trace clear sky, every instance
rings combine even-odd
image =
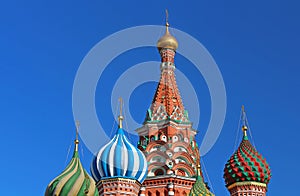
[[[245,105],[256,147],[269,162],[273,176],[269,185],[268,194],[273,196],[294,195],[298,192],[298,177],[300,173],[297,167],[299,161],[299,112],[300,88],[299,71],[300,20],[299,2],[295,0],[237,1],[97,1],[28,1],[13,0],[0,3],[0,76],[1,94],[0,98],[1,120],[1,140],[0,144],[1,154],[1,195],[43,195],[47,184],[64,169],[72,153],[67,157],[69,148],[75,136],[72,108],[72,91],[75,75],[82,60],[91,48],[101,40],[113,33],[126,28],[141,25],[164,25],[164,9],[169,8],[171,25],[193,36],[204,45],[217,62],[225,83],[227,96],[227,112],[224,126],[216,144],[203,158],[210,181],[215,194],[220,196],[229,195],[224,185],[223,174],[224,164],[234,151],[241,104]],[[146,61],[159,61],[159,56],[155,47],[150,47],[130,51],[119,56],[108,66],[98,84],[96,94],[97,113],[103,127],[109,133],[114,122],[110,102],[113,80],[131,65]],[[209,94],[205,82],[200,73],[196,73],[188,61],[178,55],[176,63],[178,69],[185,73],[196,88],[201,107],[201,116],[197,140],[200,144],[209,122],[210,110]],[[155,83],[146,83],[135,90],[130,100],[130,109],[133,116],[137,121],[142,122],[155,90]],[[92,153],[82,144],[81,159],[85,168],[89,171]],[[189,98],[182,94],[184,102],[188,102]],[[129,127],[133,130],[138,127]]]

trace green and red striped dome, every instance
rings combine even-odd
[[[224,178],[227,187],[237,182],[257,182],[267,184],[269,183],[271,177],[271,173],[270,168],[268,164],[261,154],[257,152],[257,151],[252,145],[245,134],[241,143],[237,150],[226,163],[224,171]]]

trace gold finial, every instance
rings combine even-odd
[[[242,130],[244,134],[244,136],[247,136],[247,130],[248,130],[247,126],[243,125],[242,128]]]
[[[200,178],[201,176],[201,170],[200,159],[199,162],[197,165],[197,178],[198,180],[202,178]]]
[[[79,128],[80,124],[78,120],[76,122],[76,138],[74,142],[75,144],[75,151],[78,151],[79,138],[78,140],[79,136],[78,138],[79,134]]]
[[[247,136],[247,132],[248,128],[247,129],[246,115],[244,107],[244,105],[242,105],[242,122],[243,120],[242,130],[244,134],[244,136]]]
[[[197,176],[200,176],[201,174],[201,169],[200,156],[197,160],[197,167],[196,165],[197,169]]]
[[[120,114],[118,118],[119,122],[119,128],[122,128],[122,122],[124,118],[123,119],[122,112],[123,107],[122,109],[123,104],[123,100],[120,96],[119,100],[120,104]]]

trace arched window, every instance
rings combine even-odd
[[[172,155],[174,154],[170,151],[167,151],[167,155],[170,157],[174,156]]]
[[[182,162],[189,163],[185,157],[179,156],[175,159],[176,164],[177,163]]]
[[[150,138],[150,142],[153,141],[155,141],[155,136],[151,136]]]
[[[186,151],[185,147],[182,146],[178,146],[174,148],[174,152],[187,152],[187,149]]]
[[[185,171],[184,171],[180,169],[177,170],[177,175],[180,176],[185,176]]]
[[[164,175],[164,171],[162,169],[158,169],[154,172],[155,176]]]
[[[164,135],[162,135],[160,139],[165,142],[167,142],[167,137]]]
[[[177,137],[176,135],[172,137],[172,139],[173,143],[178,141],[178,135]]]
[[[142,141],[142,145],[145,146],[147,145],[147,140],[145,139],[143,140]]]
[[[163,157],[158,155],[159,156],[153,156],[155,157],[151,158],[150,162],[152,163],[153,162],[163,162],[163,163],[167,160]]]
[[[182,134],[178,134],[178,139],[179,141],[183,141],[183,135]]]

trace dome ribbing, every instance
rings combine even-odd
[[[122,128],[119,128],[116,134],[113,139],[100,150],[97,155],[94,159],[91,166],[91,171],[94,178],[97,181],[104,178],[113,178],[118,177],[135,179],[141,183],[143,182],[146,176],[147,172],[147,162],[145,157],[141,151],[130,143],[126,137]]]
[[[51,181],[46,190],[45,195],[46,196],[64,196],[68,195],[75,196],[98,196],[99,194],[95,184],[95,182],[91,176],[90,177],[84,168],[83,168],[79,158],[78,151],[78,144],[79,142],[77,138],[75,141],[75,149],[73,155],[73,156],[70,162],[63,172],[57,177],[53,180]]]

